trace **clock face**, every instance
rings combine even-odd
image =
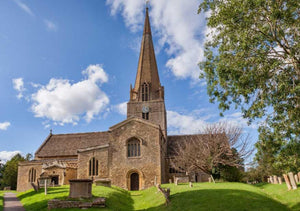
[[[149,111],[149,107],[147,106],[143,106],[142,109],[143,114],[144,113],[148,113]]]

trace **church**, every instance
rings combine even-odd
[[[41,178],[47,176],[53,185],[62,185],[69,184],[69,179],[105,179],[111,181],[111,184],[129,190],[139,190],[148,188],[156,184],[166,183],[173,179],[173,175],[184,174],[171,167],[169,162],[172,157],[176,144],[193,137],[202,135],[186,135],[168,136],[167,131],[167,124],[164,91],[164,86],[161,85],[156,61],[148,12],[148,8],[146,8],[145,20],[139,58],[138,65],[134,87],[130,86],[130,98],[127,104],[127,119],[117,124],[110,127],[108,131],[98,132],[63,134],[53,134],[51,132],[35,153],[34,160],[20,162],[18,168],[17,191],[24,191],[32,188],[32,183],[43,185]],[[207,175],[199,173],[193,176],[192,180],[197,181],[207,181]]]

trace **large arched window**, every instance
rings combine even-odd
[[[149,87],[147,83],[143,83],[142,86],[142,101],[148,101],[149,99]]]
[[[97,158],[96,160],[95,157],[92,157],[89,161],[89,176],[98,176],[98,166],[99,166]]]
[[[129,157],[137,157],[141,155],[140,145],[140,141],[138,139],[134,138],[133,138],[129,140],[127,144],[128,156]]]
[[[36,181],[36,169],[35,168],[32,168],[29,170],[28,181],[29,182],[31,183]]]

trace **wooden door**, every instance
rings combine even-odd
[[[139,174],[137,173],[132,173],[130,177],[131,190],[139,190]]]

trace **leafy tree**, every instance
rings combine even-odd
[[[200,63],[200,67],[203,71],[202,77],[206,79],[208,92],[211,102],[219,102],[219,108],[223,111],[228,110],[232,104],[241,108],[244,117],[251,122],[257,118],[265,118],[267,126],[273,134],[281,134],[281,138],[288,140],[299,140],[300,134],[300,41],[300,0],[204,0],[199,7],[199,12],[203,11],[210,12],[206,23],[212,30],[211,38],[206,43],[205,53],[206,61]]]
[[[199,12],[208,12],[207,24],[211,29],[210,39],[206,42],[205,55],[206,61],[200,63],[200,67],[203,71],[200,77],[205,78],[207,82],[207,88],[211,102],[218,102],[222,112],[229,109],[232,104],[241,108],[244,117],[249,119],[250,123],[257,118],[261,118],[265,121],[259,128],[260,140],[256,145],[258,151],[256,157],[259,167],[265,169],[266,174],[291,170],[290,165],[294,169],[299,169],[299,152],[295,155],[295,149],[289,146],[299,145],[300,139],[300,42],[300,0],[204,0],[199,7]]]
[[[25,160],[23,156],[19,154],[16,154],[15,156],[11,158],[12,159],[6,162],[3,174],[3,186],[10,186],[12,190],[13,189],[16,189],[17,184],[18,166],[19,161],[23,161]]]
[[[25,157],[25,160],[28,161],[32,160],[33,156],[31,153],[27,153]]]

